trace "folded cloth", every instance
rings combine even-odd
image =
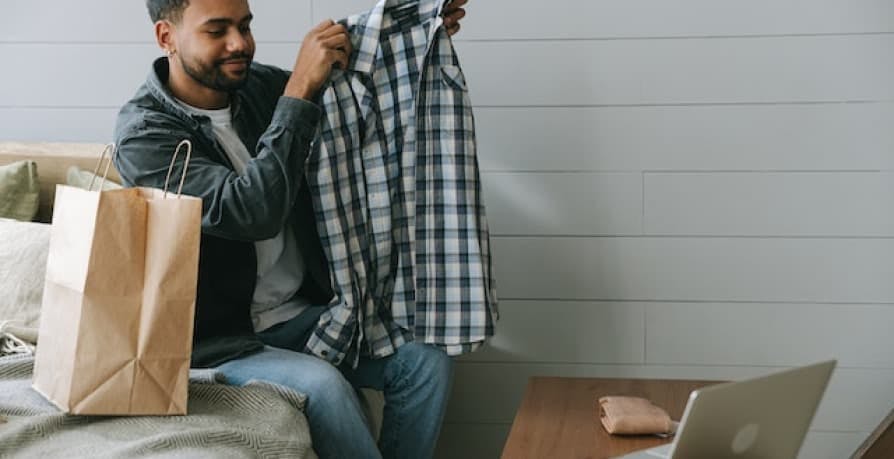
[[[675,426],[666,411],[645,398],[625,396],[605,396],[598,399],[601,421],[607,432],[611,434],[662,434],[673,433]]]

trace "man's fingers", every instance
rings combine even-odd
[[[341,70],[342,69],[347,69],[349,64],[349,58],[348,54],[343,51],[340,54],[338,62],[339,62]]]
[[[351,50],[351,44],[350,39],[347,34],[338,34],[322,40],[322,45],[326,48],[336,49],[340,49],[350,54]]]
[[[445,16],[444,20],[444,24],[449,28],[454,26],[458,24],[461,19],[466,16],[466,11],[463,9],[459,9]]]
[[[457,23],[451,27],[447,27],[447,33],[451,36],[456,34],[460,29],[460,25],[461,24]]]
[[[328,59],[331,66],[342,69],[346,69],[348,65],[348,54],[343,51],[339,49],[330,49],[326,51],[327,60]]]
[[[328,38],[340,34],[347,34],[346,28],[341,24],[335,23],[331,23],[328,27],[323,29],[319,34],[320,38]]]
[[[317,32],[322,31],[330,27],[335,23],[332,19],[326,19],[319,23],[312,29],[311,28],[311,32]]]
[[[460,8],[468,3],[468,0],[453,0],[443,8],[446,15],[447,14]]]

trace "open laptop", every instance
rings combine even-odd
[[[739,459],[765,458],[795,459],[836,364],[835,359],[739,382],[725,383],[696,390],[691,393],[674,441],[670,444],[625,455],[622,459],[734,458]]]

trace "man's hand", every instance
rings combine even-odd
[[[312,99],[323,84],[328,78],[332,68],[336,67],[344,69],[348,67],[348,60],[352,50],[350,39],[345,27],[330,20],[325,20],[313,28],[304,39],[291,75],[284,92],[286,96],[308,100]]]
[[[465,10],[461,7],[468,3],[468,0],[453,0],[443,8],[444,25],[447,30],[448,34],[452,36],[458,32],[460,28],[460,24],[459,22],[466,14]]]

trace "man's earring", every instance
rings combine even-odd
[[[173,57],[176,51],[171,49],[169,49],[165,51],[168,57]]]

